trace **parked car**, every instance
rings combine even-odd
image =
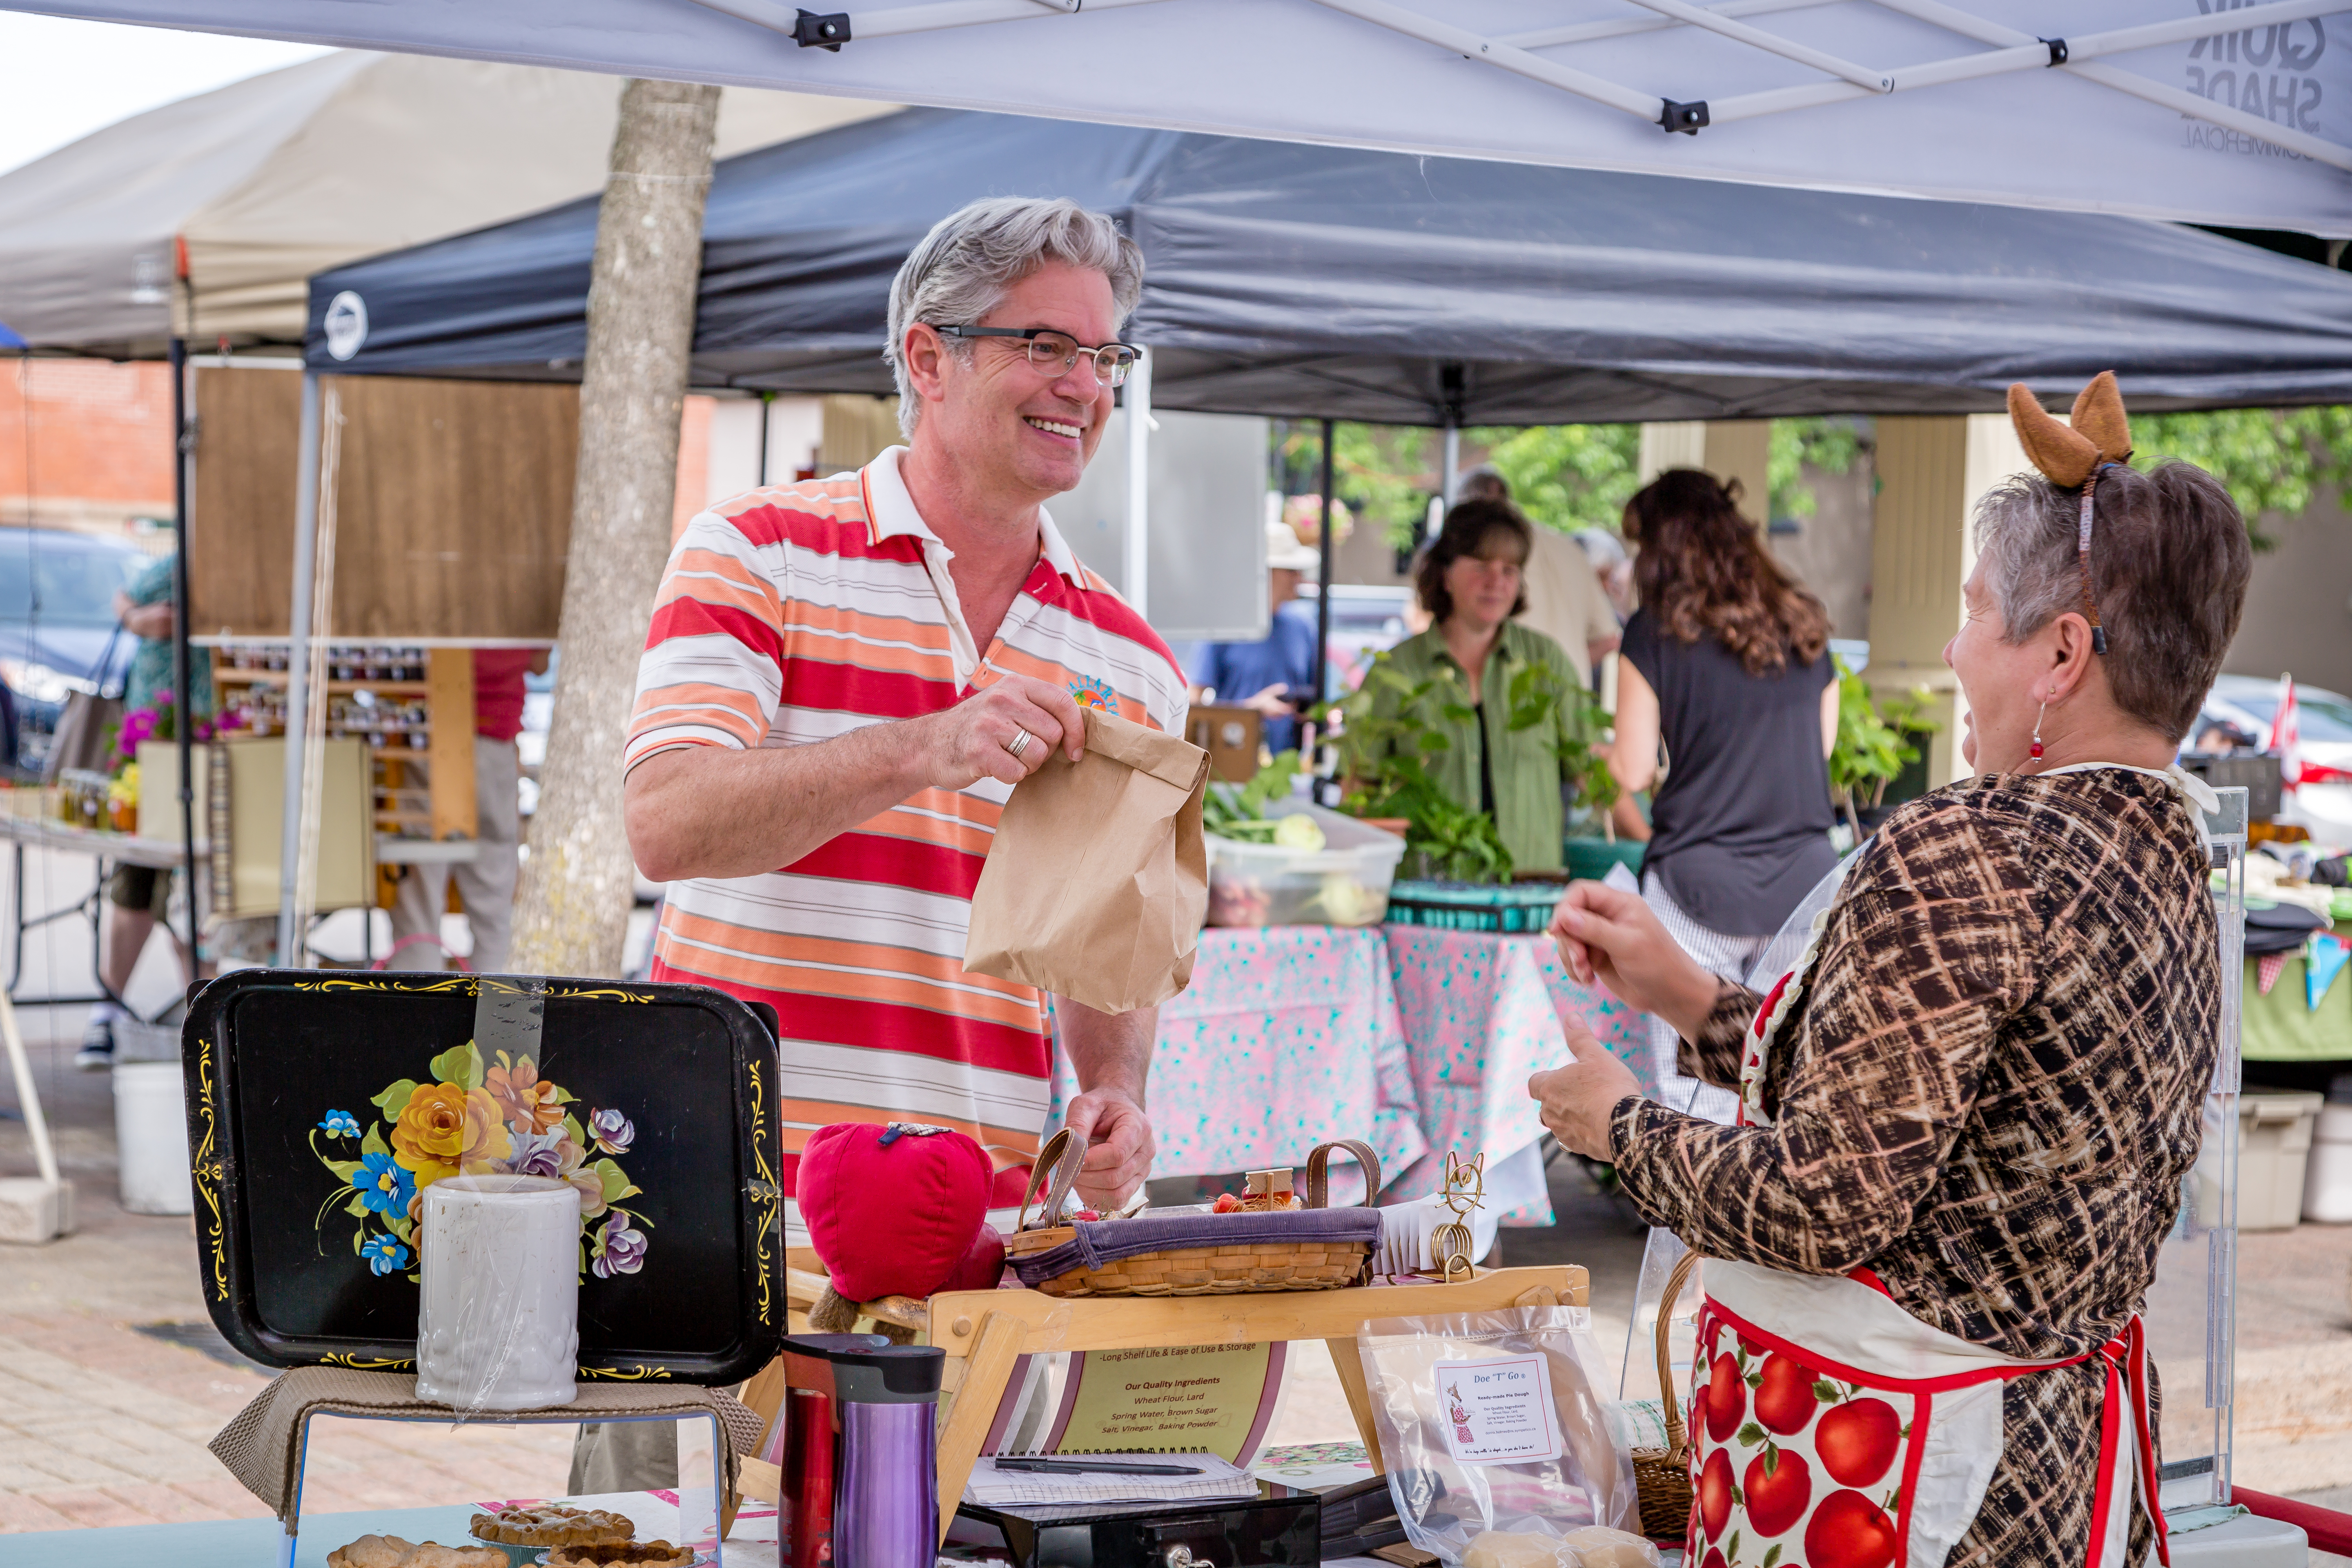
[[[138,641],[127,632],[118,637],[114,596],[152,557],[126,542],[58,530],[0,526],[0,676],[13,700],[17,729],[28,764],[43,752],[70,692],[113,689],[126,678]]]
[[[2295,688],[2302,774],[2301,786],[2284,796],[2278,821],[2304,826],[2315,838],[2331,844],[2352,844],[2352,699],[2333,691],[2298,683]],[[2187,749],[2219,749],[2222,740],[2231,741],[2240,749],[2262,747],[2278,710],[2280,684],[2275,679],[2222,675],[2205,700]]]

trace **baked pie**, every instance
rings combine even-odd
[[[435,1542],[415,1543],[400,1537],[370,1533],[328,1553],[328,1568],[509,1568],[509,1554],[490,1547],[446,1547]]]
[[[635,1534],[635,1522],[625,1516],[604,1510],[584,1510],[548,1502],[531,1507],[508,1507],[494,1513],[477,1513],[470,1522],[471,1534],[479,1539],[509,1544],[551,1547],[628,1543]]]
[[[697,1555],[690,1548],[676,1546],[666,1541],[558,1547],[546,1559],[548,1568],[691,1568]]]

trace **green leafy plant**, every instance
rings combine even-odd
[[[1818,510],[1817,497],[1802,477],[1805,468],[1840,476],[1850,472],[1862,457],[1866,444],[1866,422],[1845,417],[1814,417],[1773,420],[1769,427],[1768,465],[1769,510],[1773,519],[1811,517]]]
[[[1395,669],[1386,653],[1378,656],[1356,692],[1322,712],[1338,712],[1343,721],[1339,738],[1344,775],[1353,782],[1342,807],[1359,816],[1404,819],[1407,844],[1449,879],[1471,882],[1507,882],[1516,866],[1491,815],[1462,805],[1444,793],[1429,770],[1453,743],[1439,721],[1454,727],[1474,722],[1477,715],[1454,667],[1444,664],[1417,683]],[[1557,715],[1554,746],[1564,779],[1576,784],[1581,795],[1604,805],[1615,799],[1616,784],[1593,741],[1608,721],[1582,688],[1545,666],[1529,665],[1515,672],[1504,695],[1507,731],[1519,734]]]
[[[1923,687],[1880,708],[1864,680],[1834,655],[1839,684],[1838,730],[1828,764],[1832,789],[1858,841],[1863,836],[1857,812],[1864,807],[1874,808],[1882,803],[1886,788],[1921,752],[1909,737],[1919,732],[1931,733],[1939,727],[1926,717],[1928,695]]]
[[[1299,763],[1299,753],[1295,748],[1282,752],[1259,769],[1246,784],[1212,783],[1203,795],[1203,827],[1206,832],[1229,839],[1254,842],[1270,842],[1279,823],[1265,816],[1267,802],[1288,795]]]

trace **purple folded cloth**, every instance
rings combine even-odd
[[[1377,1248],[1382,1234],[1379,1210],[1362,1206],[1223,1215],[1182,1215],[1075,1222],[1075,1239],[1043,1252],[1011,1260],[1023,1285],[1036,1286],[1082,1267],[1091,1271],[1129,1257],[1186,1248],[1283,1243],[1358,1244]]]

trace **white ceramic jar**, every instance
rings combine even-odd
[[[580,1252],[580,1194],[565,1182],[521,1175],[458,1175],[433,1184],[424,1193],[420,1233],[421,1292],[418,1329],[417,1397],[463,1410],[526,1410],[569,1405],[576,1395],[578,1267]]]

